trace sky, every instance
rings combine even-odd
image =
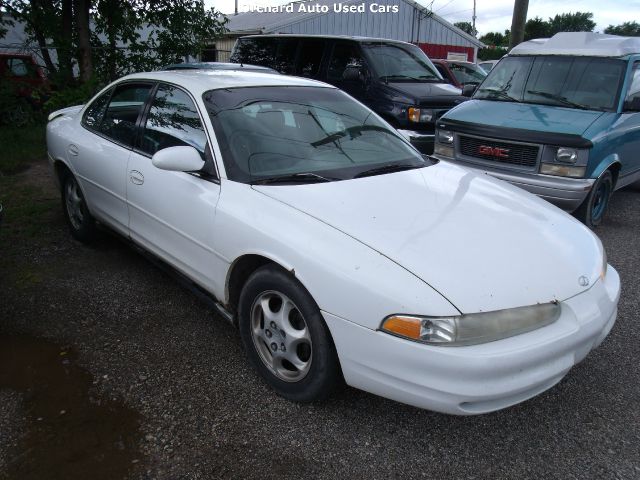
[[[640,0],[564,0],[529,0],[527,19],[538,16],[545,20],[558,14],[579,12],[592,12],[597,25],[595,31],[602,31],[609,25],[615,25],[632,20],[640,21]],[[476,26],[480,36],[491,31],[502,31],[510,29],[514,0],[477,0]],[[471,21],[474,0],[416,0],[425,7],[431,7],[434,12],[452,23],[460,21]],[[234,12],[234,0],[205,0],[206,5],[228,14]],[[289,0],[238,0],[240,5],[280,5],[289,3]],[[602,8],[602,4],[606,4],[606,8]]]

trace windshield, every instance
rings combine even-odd
[[[417,47],[411,45],[407,45],[390,43],[363,43],[362,46],[366,55],[370,62],[376,75],[383,81],[402,82],[442,82],[444,81],[424,52]]]
[[[615,111],[626,62],[618,59],[591,57],[545,56],[513,56],[505,58],[491,71],[474,96],[480,99],[523,102],[543,105],[564,106],[574,108],[605,111]]]
[[[450,63],[449,68],[459,83],[463,85],[468,84],[479,84],[486,78],[487,74],[483,69],[474,64]]]
[[[333,88],[313,87],[282,87],[244,87],[208,91],[203,96],[221,149],[228,179],[246,183],[281,178],[301,182],[338,180],[354,178],[374,168],[414,168],[431,165],[391,127],[366,108],[341,91]]]

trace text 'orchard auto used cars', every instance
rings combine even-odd
[[[314,401],[329,395],[339,381],[407,404],[453,414],[475,414],[496,410],[524,401],[553,386],[607,336],[615,321],[620,288],[618,273],[608,265],[601,242],[591,231],[564,212],[511,185],[452,164],[423,157],[399,133],[370,110],[336,88],[313,80],[253,72],[192,71],[143,73],[128,76],[108,86],[86,105],[52,113],[47,130],[48,153],[62,191],[63,205],[72,235],[89,241],[97,221],[127,237],[174,268],[218,300],[219,307],[238,328],[250,362],[277,393],[294,401]]]

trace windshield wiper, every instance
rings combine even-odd
[[[393,75],[382,76],[381,75],[380,80],[387,82],[391,79],[407,79],[419,82],[423,81],[419,78],[414,77],[401,74],[395,74]]]
[[[358,178],[377,175],[396,172],[418,168],[421,168],[427,166],[427,163],[421,164],[394,163],[392,164],[387,164],[369,169],[361,172],[355,175],[354,178]]]
[[[321,146],[325,144],[333,142],[348,135],[353,139],[360,135],[361,132],[366,131],[376,131],[389,132],[386,128],[374,125],[361,125],[357,126],[353,126],[337,132],[332,133],[321,139],[310,143],[311,146],[316,147]]]
[[[253,185],[261,185],[277,183],[316,183],[336,181],[337,180],[342,180],[338,178],[324,176],[310,172],[302,172],[296,173],[258,179],[250,182]]]
[[[502,89],[488,87],[486,88],[482,88],[478,89],[478,92],[483,92],[483,91],[495,94],[500,97],[512,101],[520,103],[520,100],[512,96]]]
[[[563,105],[570,106],[576,108],[588,110],[590,107],[568,100],[566,97],[559,95],[546,92],[533,90],[527,90],[527,93],[540,96],[546,98],[557,101]]]

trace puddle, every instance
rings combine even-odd
[[[10,389],[22,393],[22,404],[27,421],[26,431],[22,433],[18,448],[11,451],[5,465],[7,470],[0,473],[2,479],[29,480],[86,479],[99,480],[106,479],[115,480],[124,478],[142,457],[139,448],[141,415],[120,402],[90,394],[93,381],[91,374],[76,364],[76,356],[73,350],[40,339],[27,336],[9,336],[0,334],[0,389]]]

